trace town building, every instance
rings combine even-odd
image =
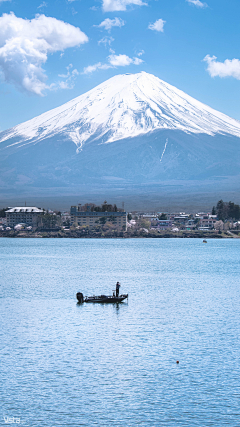
[[[217,221],[217,216],[215,215],[201,213],[196,216],[198,219],[198,229],[201,230],[205,230],[214,229],[215,225],[215,224]]]
[[[189,214],[181,213],[177,215],[175,215],[170,217],[171,221],[173,218],[174,222],[175,223],[179,223],[177,224],[185,225],[187,222],[189,218]]]
[[[218,221],[214,218],[202,218],[204,219],[200,219],[199,228],[200,230],[200,228],[209,229],[214,229],[215,223]]]
[[[87,204],[83,206],[80,205],[76,206],[71,206],[70,212],[71,218],[71,225],[93,227],[100,223],[100,224],[104,224],[104,222],[112,222],[117,228],[125,231],[127,228],[127,213],[123,211],[118,210],[118,211],[93,211],[94,204]]]
[[[173,225],[171,220],[165,220],[153,219],[151,222],[151,228],[159,230],[168,230],[172,228],[172,224]]]
[[[67,222],[69,222],[70,224],[71,218],[70,212],[62,212],[61,217],[62,223]]]
[[[157,215],[155,214],[142,214],[141,217],[146,220],[149,221],[151,221],[157,218]]]
[[[196,228],[196,224],[194,219],[188,219],[188,220],[185,224],[185,229],[188,231],[190,231]]]
[[[37,227],[38,217],[45,212],[43,210],[36,207],[14,207],[9,209],[6,212],[6,216],[7,226],[12,228],[18,224],[25,224],[28,226]]]

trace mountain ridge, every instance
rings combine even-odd
[[[18,144],[28,141],[39,141],[60,134],[67,137],[73,141],[79,151],[87,143],[98,139],[100,143],[108,143],[122,139],[131,138],[157,130],[164,129],[181,130],[188,133],[205,133],[211,135],[218,133],[240,136],[240,122],[227,116],[196,100],[182,91],[150,74],[142,72],[142,73],[117,75],[102,83],[84,94],[79,96],[57,108],[48,111],[34,118],[5,131],[0,133],[0,143],[12,138],[19,138]]]
[[[139,73],[135,75],[118,75],[62,106],[41,115],[0,134],[0,196],[5,199],[7,194],[27,198],[31,195],[66,196],[70,194],[85,194],[87,199],[91,194],[101,194],[104,201],[109,194],[128,194],[129,200],[132,196],[146,197],[150,194],[178,199],[189,194],[205,194],[208,199],[210,194],[223,192],[240,195],[240,122],[214,110],[155,77],[146,73]]]

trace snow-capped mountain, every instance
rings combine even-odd
[[[61,134],[74,142],[79,149],[87,142],[95,140],[106,143],[128,138],[133,138],[154,131],[164,129],[178,130],[188,133],[201,133],[211,135],[219,133],[240,136],[240,122],[233,119],[207,106],[167,83],[150,74],[143,72],[136,74],[117,75],[84,94],[59,107],[49,111],[35,118],[16,126],[0,135],[0,142],[13,138],[18,138],[17,144],[24,142],[40,140]]]
[[[76,194],[87,194],[83,199],[90,201],[89,194],[102,194],[103,201],[110,194],[128,194],[131,199],[133,194],[151,194],[172,196],[171,200],[191,194],[215,194],[214,199],[223,197],[222,192],[240,195],[240,122],[212,109],[152,75],[143,72],[138,74],[117,75],[88,92],[59,107],[6,131],[0,133],[0,197],[11,194],[13,198],[34,195],[50,196]]]

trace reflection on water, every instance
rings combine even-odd
[[[172,426],[237,426],[239,422],[239,307],[240,240],[209,240],[205,246],[200,239],[134,239],[130,240],[18,239],[0,239],[1,284],[0,314],[3,326],[0,331],[1,352],[0,359],[2,379],[1,420],[5,424],[4,417],[19,417],[22,425],[34,427],[71,426]],[[121,281],[121,293],[129,293],[129,300],[120,304],[76,304],[76,291],[89,295],[111,294],[117,280]]]

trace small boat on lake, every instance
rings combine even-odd
[[[83,302],[90,303],[120,303],[126,299],[128,298],[128,294],[124,294],[117,296],[113,294],[112,296],[103,295],[97,296],[96,296],[84,297],[82,293],[80,292],[79,291],[76,295],[76,297],[78,301],[78,303],[85,303]]]

